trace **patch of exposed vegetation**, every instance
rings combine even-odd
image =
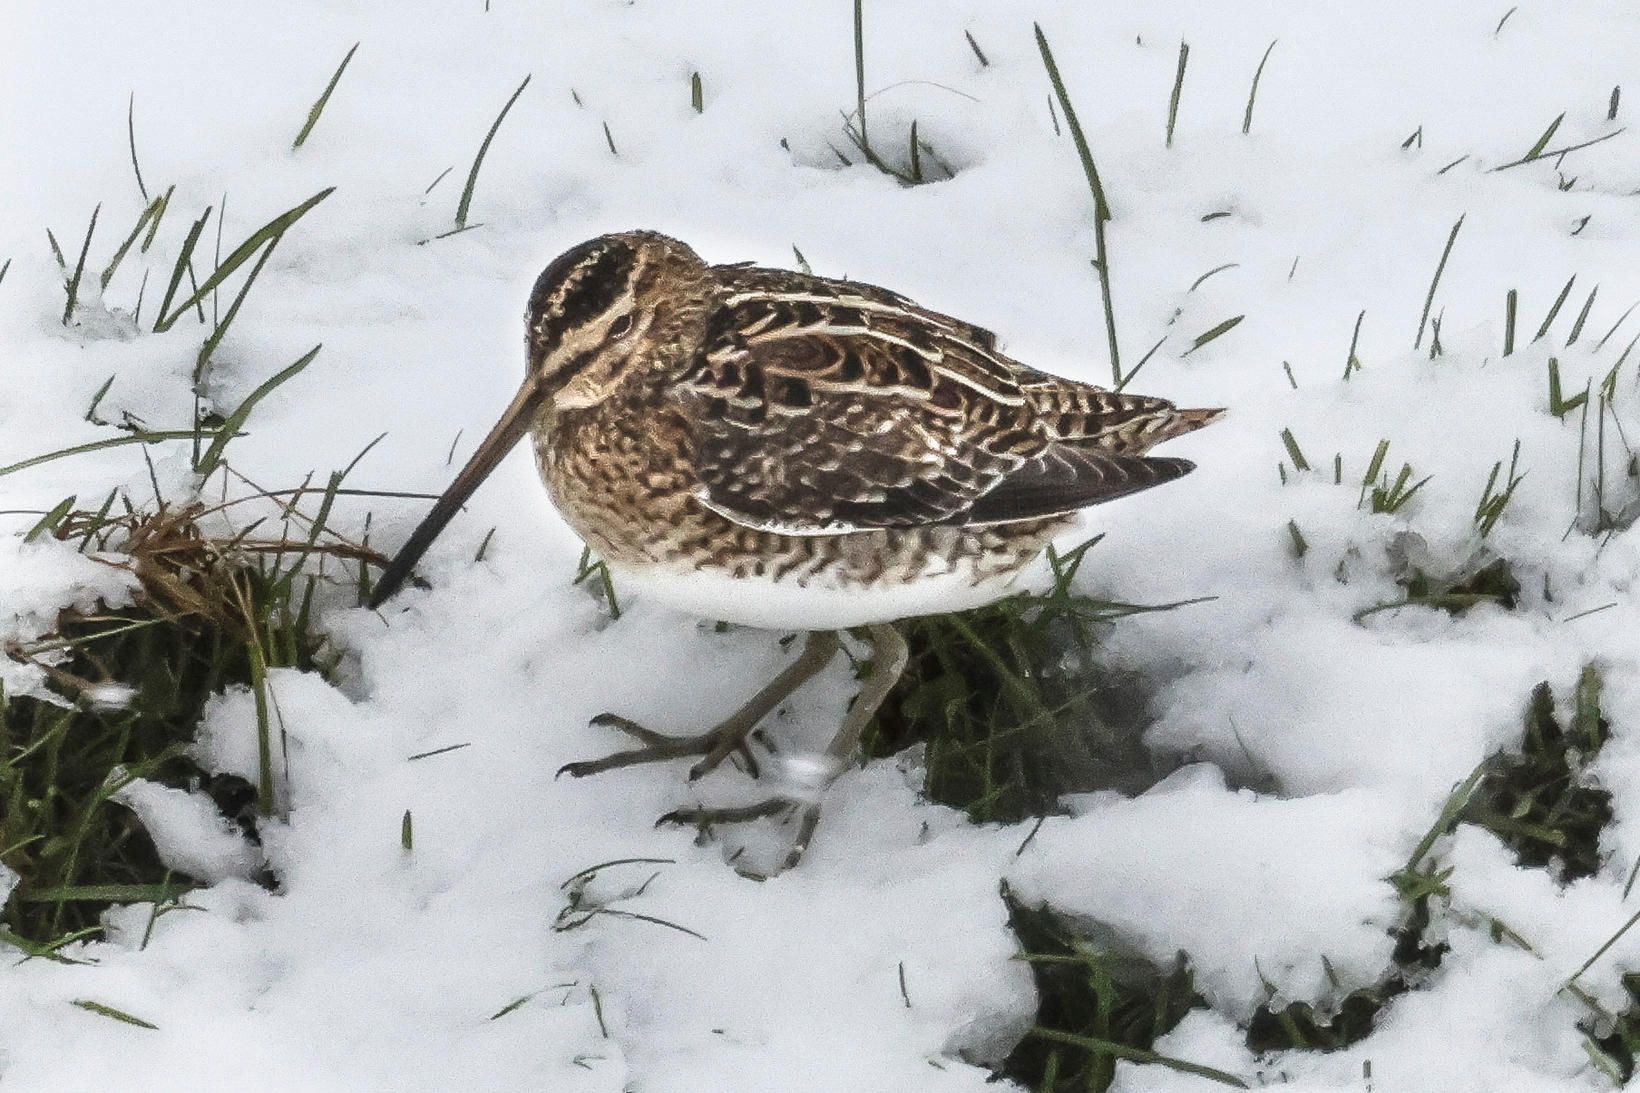
[[[1000,1072],[1026,1088],[1044,1093],[1100,1093],[1112,1084],[1118,1059],[1161,1065],[1241,1088],[1246,1086],[1237,1076],[1153,1052],[1154,1041],[1174,1028],[1190,1010],[1205,1004],[1195,987],[1183,952],[1169,969],[1159,969],[1142,957],[1121,953],[1081,937],[1072,922],[1047,907],[1028,908],[1004,886],[1002,895],[1024,959],[1030,963],[1040,1002],[1035,1025],[1004,1063]]]
[[[267,673],[280,666],[322,672],[332,668],[339,654],[313,626],[314,595],[338,566],[349,572],[380,561],[372,550],[337,539],[323,527],[339,479],[333,479],[320,512],[298,536],[290,529],[302,491],[278,501],[285,532],[269,537],[255,535],[263,520],[226,535],[206,531],[221,509],[200,504],[113,513],[114,495],[96,512],[58,507],[36,528],[135,575],[138,587],[131,605],[62,612],[53,633],[35,642],[7,646],[5,655],[43,670],[49,694],[0,696],[0,860],[21,877],[18,888],[0,913],[5,939],[38,955],[50,955],[67,942],[97,934],[100,914],[114,903],[154,902],[156,909],[185,892],[193,879],[169,873],[135,815],[113,798],[137,777],[181,788],[202,788],[254,840],[257,817],[273,811],[275,798],[273,749],[281,745]],[[256,696],[262,765],[258,784],[200,769],[188,750],[209,696],[235,685],[248,686]]]
[[[914,619],[901,626],[910,650],[906,671],[867,732],[864,743],[868,756],[887,757],[919,743],[924,746],[925,792],[930,799],[966,810],[976,822],[1010,822],[1059,811],[1063,794],[1111,788],[1137,794],[1172,769],[1144,748],[1145,695],[1138,679],[1095,666],[1101,633],[1117,620],[1138,613],[1177,608],[1196,601],[1149,606],[1095,600],[1071,588],[1083,558],[1097,538],[1063,555],[1050,554],[1055,580],[1046,592],[1013,597],[973,611]]]
[[[1601,679],[1591,665],[1579,675],[1568,717],[1558,716],[1549,683],[1540,683],[1530,695],[1519,750],[1490,757],[1456,788],[1404,867],[1386,879],[1398,892],[1405,910],[1395,929],[1391,965],[1376,982],[1350,988],[1322,958],[1339,1001],[1325,1008],[1303,1001],[1278,1005],[1275,985],[1266,983],[1271,1001],[1256,1010],[1247,1025],[1246,1044],[1255,1053],[1342,1050],[1368,1038],[1388,1003],[1425,983],[1440,966],[1448,948],[1436,929],[1451,912],[1453,868],[1435,860],[1436,844],[1463,822],[1483,827],[1512,849],[1523,866],[1550,870],[1561,884],[1596,873],[1599,867],[1599,837],[1612,815],[1609,793],[1587,784],[1584,772],[1612,731],[1600,707]],[[1036,1026],[1004,1064],[1003,1074],[1034,1090],[1103,1090],[1110,1087],[1119,1058],[1191,1069],[1195,1064],[1156,1055],[1152,1046],[1194,1007],[1206,1005],[1194,988],[1187,953],[1165,969],[1090,939],[1087,929],[1046,907],[1028,908],[1004,889],[1010,924],[1032,969],[1040,1001]],[[1581,1025],[1592,1060],[1619,1085],[1633,1077],[1640,1054],[1640,972],[1623,979],[1633,1004],[1615,1015],[1599,1009],[1592,998],[1568,983],[1568,991],[1596,1011]],[[1502,922],[1489,924],[1495,942],[1531,948]]]
[[[1600,866],[1599,835],[1613,816],[1610,793],[1588,783],[1583,773],[1610,735],[1610,727],[1601,710],[1601,678],[1594,665],[1584,667],[1575,689],[1570,719],[1558,718],[1548,682],[1541,683],[1532,691],[1520,753],[1499,757],[1496,769],[1479,785],[1463,818],[1487,829],[1512,849],[1523,866],[1550,869],[1562,883],[1596,874]]]
[[[1603,1018],[1590,1018],[1579,1025],[1585,1036],[1585,1047],[1592,1062],[1618,1086],[1626,1086],[1634,1077],[1640,1057],[1640,973],[1628,973],[1622,977],[1622,985],[1629,999],[1629,1005],[1616,1014]]]

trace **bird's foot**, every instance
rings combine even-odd
[[[756,720],[737,714],[705,733],[675,737],[655,732],[627,718],[611,713],[602,713],[591,719],[591,724],[616,729],[639,741],[642,746],[596,759],[566,764],[557,772],[578,778],[628,766],[695,756],[702,757],[689,770],[690,781],[698,779],[718,766],[731,755],[737,755],[743,760],[745,768],[755,779],[759,774],[759,766],[748,745],[748,739],[756,725]]]
[[[682,808],[666,814],[657,821],[657,825],[670,824],[695,827],[703,840],[710,836],[713,825],[746,823],[769,817],[782,817],[784,822],[797,821],[797,832],[791,847],[774,869],[763,873],[741,868],[743,874],[759,879],[766,879],[796,866],[805,852],[817,826],[820,813],[819,799],[795,799],[791,797],[776,796],[758,802],[739,806],[716,807],[700,806]]]

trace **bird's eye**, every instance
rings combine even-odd
[[[633,326],[633,315],[629,312],[618,317],[611,324],[608,332],[610,337],[619,338],[629,333]]]

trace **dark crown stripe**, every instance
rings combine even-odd
[[[564,332],[605,311],[623,293],[636,258],[633,248],[623,242],[607,240],[594,240],[571,249],[548,266],[537,280],[531,295],[528,318],[530,330],[542,348],[549,348],[561,340]]]

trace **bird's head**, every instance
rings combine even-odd
[[[628,232],[601,236],[575,246],[551,262],[535,281],[526,312],[527,367],[524,381],[506,410],[379,579],[369,602],[375,607],[394,593],[453,515],[532,426],[539,431],[549,429],[556,414],[594,405],[609,395],[634,369],[675,367],[676,348],[694,341],[705,321],[710,270],[694,251],[681,242],[652,232]]]
[[[539,385],[544,403],[555,410],[571,410],[600,402],[634,367],[664,366],[668,361],[667,347],[676,343],[693,318],[690,302],[702,298],[698,288],[709,272],[694,250],[676,240],[651,232],[629,232],[596,237],[561,254],[538,276],[526,310],[527,381]]]

